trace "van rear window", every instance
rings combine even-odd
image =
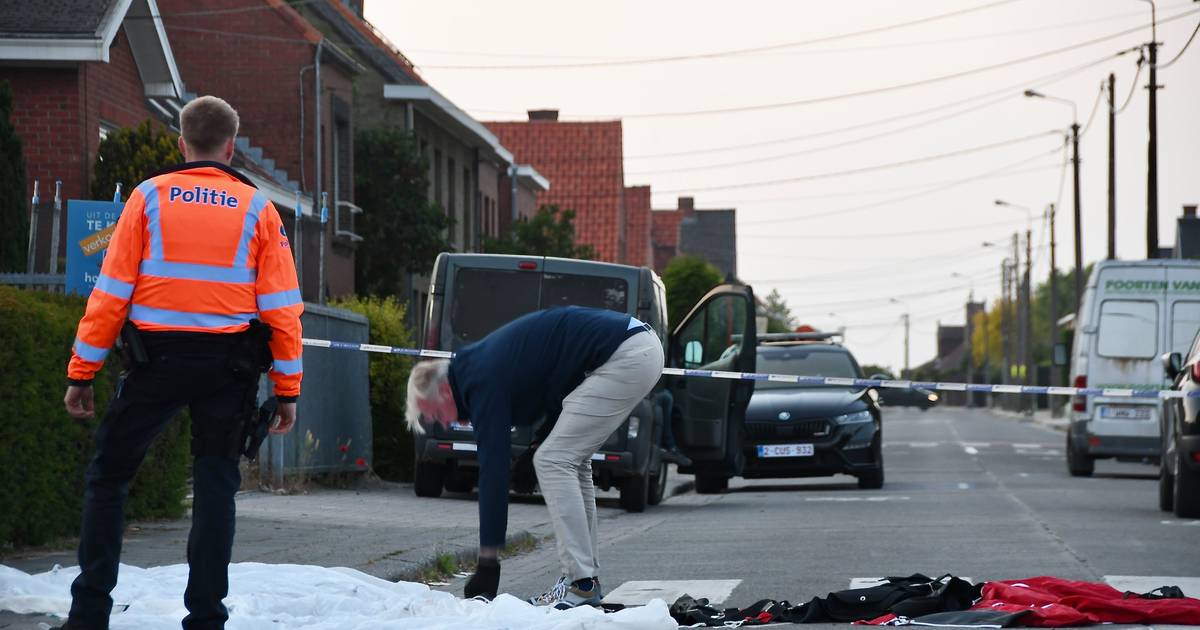
[[[619,278],[573,274],[544,273],[543,280],[542,308],[571,305],[606,309],[624,313],[628,312],[628,282]]]
[[[1170,350],[1186,355],[1189,349],[1191,342],[1200,328],[1200,302],[1194,301],[1177,301],[1172,306],[1172,330],[1171,334],[1172,344]]]
[[[459,268],[454,275],[453,296],[451,302],[450,327],[454,340],[454,349],[481,339],[499,327],[521,316],[539,309],[539,282],[540,274],[521,271],[471,268]]]
[[[1156,356],[1159,326],[1158,319],[1158,306],[1156,302],[1124,300],[1106,300],[1101,305],[1101,310],[1098,335],[1098,351],[1100,356],[1114,358],[1139,359],[1150,359]]]

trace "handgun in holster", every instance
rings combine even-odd
[[[238,444],[238,453],[253,461],[257,456],[259,448],[269,432],[270,426],[277,414],[278,402],[274,397],[268,398],[261,406],[257,406],[257,392],[260,375],[268,371],[273,363],[269,344],[272,334],[271,327],[257,319],[252,319],[247,330],[239,334],[230,350],[228,366],[235,376],[247,383],[247,389],[242,408],[242,425],[241,440]]]
[[[278,400],[274,397],[270,397],[257,409],[253,418],[243,424],[243,431],[240,446],[240,454],[244,455],[249,461],[255,461],[262,443],[268,435],[270,427],[273,422],[278,410]]]
[[[130,372],[139,367],[144,367],[151,363],[140,331],[132,322],[127,320],[122,327],[118,336],[116,346],[125,371]]]

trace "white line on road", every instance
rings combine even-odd
[[[604,597],[603,603],[618,603],[627,606],[644,605],[655,599],[660,599],[666,602],[674,602],[685,593],[696,599],[706,598],[713,604],[720,604],[725,602],[742,580],[738,579],[730,580],[689,580],[667,581],[627,581]]]
[[[965,447],[986,448],[991,446],[991,442],[967,442],[965,441],[960,443]]]
[[[964,482],[961,482],[957,484],[959,490],[966,490],[970,489],[970,485],[969,484]]]
[[[940,444],[937,442],[910,442],[909,446],[913,448],[931,448],[936,447]]]
[[[1185,521],[1177,520],[1164,520],[1160,522],[1164,525],[1175,526],[1200,526],[1200,520]]]
[[[836,496],[832,497],[804,497],[805,502],[872,502],[903,501],[910,500],[909,496],[872,496],[868,497],[854,496]]]
[[[1033,443],[1013,443],[1012,446],[1016,449],[1040,449],[1044,445]]]
[[[970,455],[978,455],[979,451],[978,449],[972,446],[967,446],[963,448],[965,452]]]

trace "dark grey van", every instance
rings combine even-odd
[[[555,306],[572,305],[603,308],[631,315],[651,325],[666,346],[668,338],[664,284],[650,268],[549,257],[443,253],[437,258],[431,280],[429,309],[423,334],[422,348],[452,351],[479,340],[497,328],[522,315]],[[628,511],[639,512],[663,499],[666,487],[667,466],[659,445],[664,419],[649,395],[592,458],[597,485],[604,489],[619,488],[621,505]],[[469,493],[477,484],[476,444],[469,422],[444,428],[434,425],[426,434],[415,436],[415,491],[418,496],[437,497],[445,490]],[[513,428],[512,461],[519,461],[544,421],[540,420],[532,426]],[[528,493],[533,491],[534,477],[516,470],[513,477],[514,491]]]

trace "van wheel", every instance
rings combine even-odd
[[[657,473],[650,478],[650,484],[648,500],[649,505],[659,505],[666,496],[668,471],[667,461],[660,459]]]
[[[650,477],[646,475],[636,475],[622,479],[620,491],[620,504],[627,512],[636,513],[644,512],[649,496]]]
[[[1095,466],[1094,460],[1091,456],[1084,452],[1080,452],[1075,447],[1070,428],[1067,433],[1066,443],[1067,467],[1071,476],[1080,477],[1089,477],[1093,475]]]
[[[1174,506],[1174,476],[1169,472],[1167,462],[1163,461],[1160,467],[1159,490],[1159,506],[1160,510],[1168,512],[1172,511]]]
[[[718,494],[727,490],[729,479],[724,474],[701,473],[697,473],[695,483],[696,492],[699,494]]]
[[[1177,447],[1175,456],[1176,460],[1176,471],[1174,477],[1173,499],[1175,516],[1182,518],[1200,518],[1200,472],[1189,469],[1183,450]]]
[[[414,493],[419,497],[437,498],[442,494],[446,473],[446,467],[441,464],[426,462],[419,462],[415,465],[414,476]]]

